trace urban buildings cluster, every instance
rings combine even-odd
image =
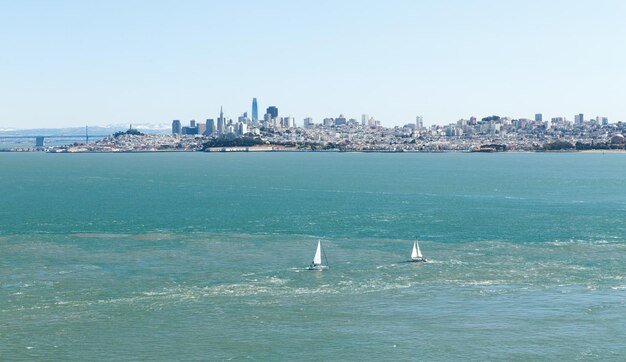
[[[576,114],[573,122],[562,116],[545,119],[542,113],[536,113],[532,119],[491,116],[481,118],[471,117],[446,125],[425,126],[421,116],[417,116],[414,122],[394,127],[383,127],[379,121],[367,114],[362,114],[359,120],[342,115],[325,118],[316,123],[311,117],[303,118],[301,125],[296,125],[295,117],[280,116],[278,106],[268,106],[263,118],[259,118],[257,98],[252,99],[251,113],[245,112],[235,120],[225,116],[222,108],[217,119],[209,118],[202,122],[191,120],[185,125],[179,120],[172,120],[171,135],[146,135],[126,134],[116,137],[111,136],[94,143],[52,148],[50,152],[118,152],[141,151],[199,151],[300,150],[372,151],[391,152],[489,151],[498,150],[529,151],[545,150],[549,144],[590,145],[607,144],[614,145],[613,149],[624,149],[624,134],[626,126],[623,122],[612,123],[605,117],[585,118],[584,114]],[[250,139],[256,140],[250,145],[235,140]]]
[[[242,136],[247,134],[260,128],[296,128],[295,117],[278,117],[278,108],[275,106],[269,106],[262,120],[258,119],[258,105],[255,97],[252,103],[252,109],[251,118],[246,111],[234,121],[225,117],[221,107],[218,119],[208,119],[203,123],[191,120],[188,126],[183,126],[180,120],[174,120],[172,123],[172,135],[200,135],[209,136],[232,135]],[[261,132],[256,132],[257,136]]]

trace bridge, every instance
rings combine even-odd
[[[5,140],[22,140],[33,139],[36,147],[43,147],[45,144],[45,139],[68,140],[76,140],[81,139],[85,140],[85,143],[89,143],[89,138],[97,139],[101,139],[106,137],[110,135],[0,135],[0,141]]]

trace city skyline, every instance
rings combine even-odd
[[[179,117],[161,122],[136,122],[129,120],[113,123],[91,124],[43,127],[36,127],[26,124],[13,128],[0,126],[0,131],[11,130],[24,130],[40,128],[44,129],[85,127],[101,127],[124,126],[128,124],[138,124],[146,126],[154,126],[158,129],[166,130],[171,127],[172,121],[179,122],[208,123],[209,121],[220,122],[220,118],[224,122],[231,120],[237,121],[238,118],[245,117],[253,121],[262,121],[264,116],[271,110],[271,118],[289,117],[295,120],[297,125],[301,126],[308,120],[313,123],[323,123],[324,119],[334,119],[338,117],[344,117],[362,122],[363,116],[381,122],[381,127],[400,127],[418,122],[426,127],[453,124],[461,120],[468,120],[474,118],[478,120],[495,116],[513,119],[543,121],[552,121],[556,120],[569,121],[576,124],[586,121],[600,119],[607,123],[625,122],[624,120],[607,118],[603,113],[595,115],[584,113],[569,112],[568,114],[549,114],[538,112],[522,116],[505,113],[501,114],[489,113],[479,115],[475,114],[465,115],[449,121],[437,122],[427,120],[421,115],[417,114],[411,119],[404,122],[397,122],[390,124],[384,124],[375,115],[363,113],[357,115],[333,114],[328,114],[318,119],[310,116],[294,117],[288,114],[278,113],[281,107],[268,104],[266,111],[259,117],[254,118],[254,112],[259,106],[258,97],[252,97],[252,113],[244,109],[239,112],[224,112],[222,105],[219,112],[207,113],[187,119]]]
[[[421,115],[426,126],[447,124],[471,116],[482,117],[493,114],[515,118],[532,118],[538,111],[546,117],[572,117],[577,113],[610,118],[611,122],[626,120],[626,107],[622,105],[621,92],[626,80],[620,61],[626,55],[620,44],[626,33],[626,27],[621,20],[626,13],[626,4],[619,1],[576,3],[558,0],[546,3],[535,1],[514,4],[489,1],[407,2],[363,3],[354,1],[303,3],[272,1],[262,3],[150,2],[114,2],[87,4],[78,1],[40,2],[11,2],[0,5],[0,43],[4,50],[0,63],[3,86],[0,90],[0,128],[44,128],[125,123],[169,124],[173,119],[188,120],[215,117],[213,110],[222,104],[232,118],[251,110],[250,99],[256,96],[260,110],[276,104],[283,114],[295,117],[300,124],[307,116],[317,121],[342,114],[355,118],[369,113],[387,127],[405,125]]]

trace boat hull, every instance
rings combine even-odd
[[[305,269],[312,271],[320,271],[328,269],[328,266],[318,265],[313,265],[309,266]]]
[[[429,261],[425,258],[413,258],[409,261],[412,262],[426,262]]]

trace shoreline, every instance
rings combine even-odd
[[[217,150],[132,150],[110,151],[51,151],[40,149],[0,149],[0,153],[29,153],[42,152],[48,154],[118,154],[141,153],[239,153],[371,153],[400,154],[405,153],[416,154],[420,153],[425,154],[439,154],[443,153],[466,154],[505,154],[528,153],[626,153],[626,149],[596,150],[515,150],[505,151],[479,152],[468,150],[432,150],[428,151],[414,150],[403,150],[399,151],[391,150],[338,150],[334,149],[328,150],[281,149],[240,149],[242,148],[230,149],[229,148]]]

